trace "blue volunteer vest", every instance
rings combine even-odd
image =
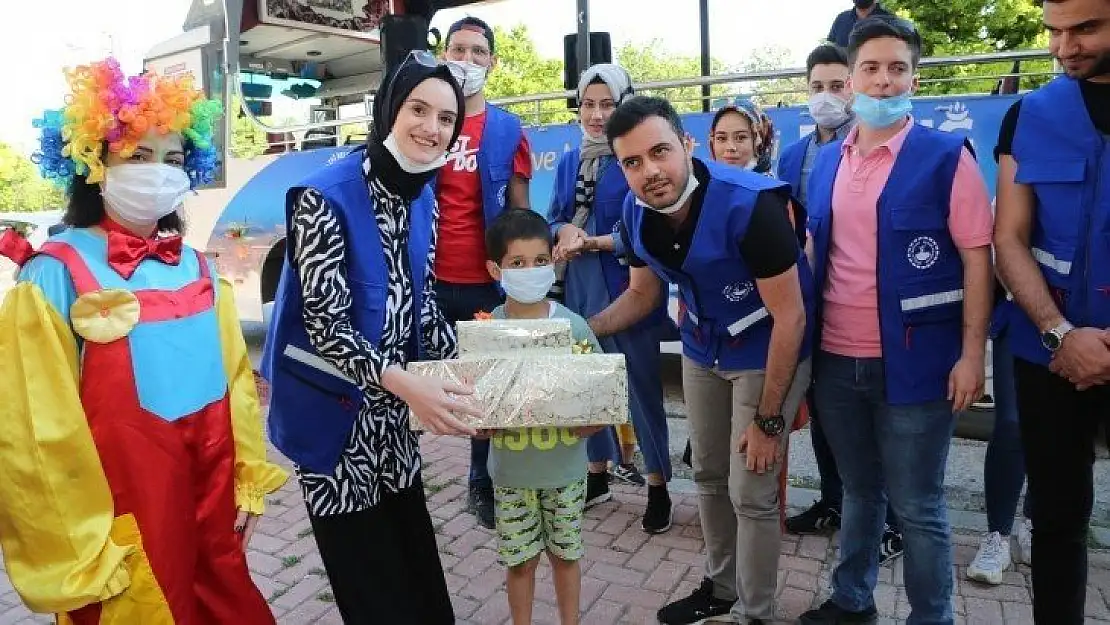
[[[301,281],[293,261],[294,248],[289,242],[263,355],[262,373],[272,386],[269,419],[270,439],[282,453],[309,472],[332,474],[346,445],[364,392],[346,375],[320,356],[305,331]],[[351,322],[355,330],[373,344],[379,345],[385,322],[387,293],[390,281],[373,206],[363,172],[364,148],[360,148],[323,166],[288,191],[286,198],[286,228],[290,233],[294,205],[302,190],[313,187],[324,196],[344,231],[347,282],[352,293]],[[424,289],[425,268],[433,234],[434,196],[427,185],[411,208],[408,253],[413,282],[415,318],[406,355],[409,361],[420,357],[419,319]]]
[[[758,194],[762,191],[786,188],[786,184],[767,176],[712,162],[707,162],[710,178],[690,250],[681,269],[675,270],[665,265],[647,250],[642,241],[644,209],[635,203],[635,197],[630,193],[624,203],[623,218],[628,227],[634,253],[662,278],[678,286],[680,301],[679,329],[685,355],[704,367],[718,367],[723,370],[765,370],[772,320],[759,295],[754,278],[744,262],[738,243],[745,235]],[[814,296],[812,275],[804,254],[799,252],[798,269],[801,288],[807,311],[807,326],[811,327]],[[810,347],[808,328],[799,357],[808,358]]]
[[[486,111],[486,119],[477,155],[478,171],[482,188],[484,222],[487,227],[507,208],[507,199],[508,185],[514,170],[513,165],[515,154],[523,136],[523,132],[519,118],[495,105],[487,104]]]
[[[816,136],[816,131],[791,144],[782,150],[779,157],[777,173],[779,179],[784,181],[791,185],[792,192],[795,197],[802,197],[800,187],[806,153],[810,145]]]
[[[1012,154],[1017,164],[1015,181],[1033,188],[1036,200],[1033,227],[1030,240],[1031,251],[1063,315],[1076,326],[1110,327],[1110,137],[1099,132],[1088,113],[1077,80],[1060,77],[1023,98],[1012,146]],[[1046,366],[1051,357],[1040,341],[1040,332],[1020,307],[1014,306],[1010,330],[1013,355]]]
[[[878,242],[877,279],[879,316],[887,402],[897,406],[946,399],[949,374],[962,353],[963,299],[963,262],[947,228],[953,180],[964,143],[964,138],[915,124],[907,135],[878,203]],[[816,283],[819,295],[824,293],[830,245],[833,185],[840,165],[842,140],[831,142],[819,150],[808,184],[809,229],[814,241]],[[821,328],[821,297],[818,298],[817,345]]]

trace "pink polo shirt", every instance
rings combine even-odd
[[[857,148],[858,126],[849,133],[842,146],[843,155],[834,184],[832,204],[831,236],[827,280],[824,292],[824,308],[821,349],[834,354],[857,358],[876,358],[882,356],[878,310],[877,275],[877,203],[889,177],[894,163],[913,124],[912,116],[902,130],[864,157]],[[962,154],[953,180],[948,228],[954,242],[961,250],[991,245],[993,222],[990,198],[976,161],[965,148]]]

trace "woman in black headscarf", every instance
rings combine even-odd
[[[428,430],[442,434],[474,435],[454,414],[474,414],[451,397],[471,390],[405,372],[405,363],[416,358],[452,358],[457,354],[453,332],[436,307],[432,271],[436,205],[427,184],[462,128],[463,97],[457,77],[424,52],[413,52],[385,80],[375,100],[373,129],[367,145],[334,160],[290,190],[287,198],[288,250],[263,364],[272,385],[270,427],[273,443],[295,462],[314,533],[342,618],[346,624],[394,623],[447,624],[454,619],[421,482],[417,436],[409,427],[410,409],[418,413]]]

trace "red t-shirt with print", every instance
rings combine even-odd
[[[447,162],[438,174],[437,198],[439,205],[439,218],[435,265],[436,280],[457,284],[482,284],[493,282],[485,267],[486,254],[484,237],[485,231],[481,183],[477,162],[477,155],[487,116],[484,111],[476,115],[466,117],[459,137],[447,156]],[[530,180],[532,173],[530,146],[523,133],[512,163],[514,175]]]

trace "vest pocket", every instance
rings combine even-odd
[[[947,216],[934,204],[919,204],[917,205],[903,205],[893,207],[891,213],[891,223],[894,230],[905,231],[947,230]]]
[[[349,437],[361,401],[362,391],[341,372],[311,350],[288,344],[280,355],[271,386],[270,434],[273,442],[287,457],[311,472],[327,474],[332,473]]]
[[[350,380],[340,371],[314,352],[289,344],[283,351],[280,368],[294,378],[318,392],[338,397],[346,395],[349,387],[355,383]]]
[[[1086,173],[1086,162],[1083,158],[1051,161],[1027,161],[1019,163],[1015,176],[1015,182],[1032,186],[1039,205],[1037,224],[1045,235],[1041,247],[1058,261],[1070,261],[1075,245],[1083,204]]]
[[[926,283],[928,284],[903,286],[898,289],[900,308],[904,326],[908,327],[925,325],[946,323],[962,319],[964,294],[963,287],[950,283]]]
[[[746,332],[769,317],[769,311],[763,306],[761,306],[730,323],[726,328],[729,336],[734,338]]]

